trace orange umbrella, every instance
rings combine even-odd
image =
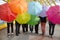
[[[14,13],[22,13],[27,11],[27,3],[25,1],[21,0],[10,0],[12,1],[8,2],[11,9]]]

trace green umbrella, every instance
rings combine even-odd
[[[30,25],[34,25],[38,24],[38,23],[40,19],[38,16],[32,15],[31,14],[31,18],[29,22],[27,23]]]

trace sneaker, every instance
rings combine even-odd
[[[14,36],[14,33],[11,33],[11,36]]]
[[[38,32],[34,32],[37,34],[38,34]]]
[[[17,34],[16,32],[16,36],[19,36],[18,32]]]
[[[11,33],[11,37],[13,38],[14,37],[14,33]]]
[[[13,35],[15,33],[10,33]]]
[[[10,37],[10,33],[8,33],[7,36]]]

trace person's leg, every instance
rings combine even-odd
[[[54,33],[55,25],[54,23],[52,26],[52,34],[51,35],[55,34]]]
[[[28,32],[28,24],[25,24],[26,32]]]
[[[45,29],[46,23],[46,17],[40,17],[41,21],[41,25],[42,35],[46,34],[45,33]]]
[[[13,22],[11,22],[11,33],[13,33]]]
[[[40,24],[38,24],[36,25],[35,26],[35,33],[39,34],[38,33],[38,26]]]
[[[20,24],[18,22],[18,32],[20,35]]]
[[[22,26],[23,32],[25,32],[25,27],[23,23]]]
[[[50,22],[49,23],[49,34],[51,37],[52,39],[52,36],[54,33],[55,24],[54,24]]]
[[[43,22],[41,23],[42,35],[46,34],[45,33],[45,27],[46,23]]]
[[[18,25],[17,21],[15,21],[16,31],[15,29],[16,33],[16,36],[18,36]]]
[[[7,33],[10,33],[10,23],[7,23]]]
[[[10,37],[10,23],[7,23],[7,36]]]
[[[52,25],[49,21],[49,35],[51,35]]]
[[[30,30],[32,33],[33,29],[33,26],[30,25]]]

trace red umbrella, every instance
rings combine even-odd
[[[8,22],[12,22],[15,18],[15,16],[11,11],[8,5],[8,3],[7,3],[0,5],[0,19]]]
[[[56,6],[51,6],[47,12],[47,16],[49,20],[50,21],[55,24],[60,24],[60,6],[58,5],[54,5]]]

